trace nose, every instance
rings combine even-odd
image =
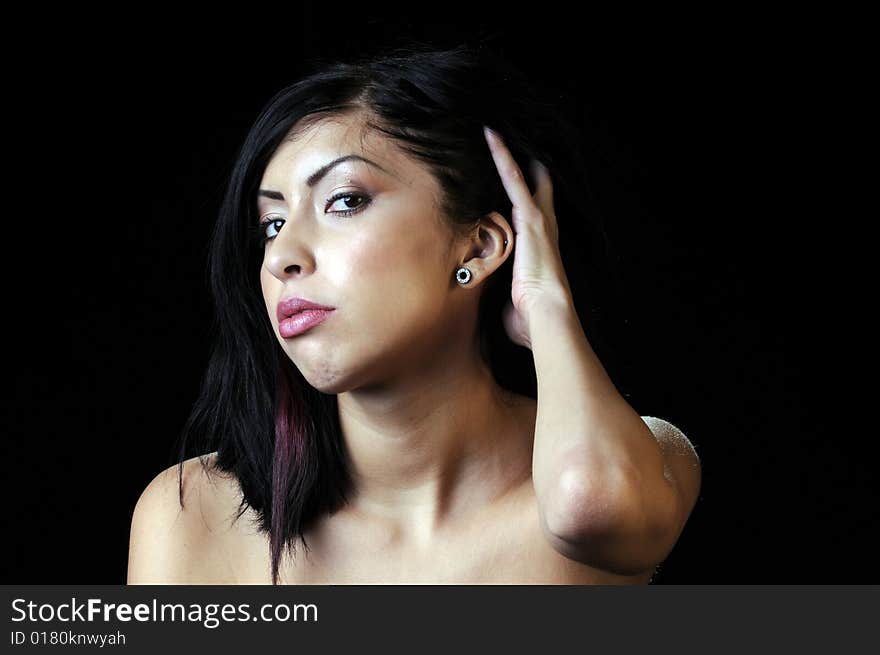
[[[315,264],[311,249],[306,245],[308,242],[304,234],[306,221],[300,221],[295,225],[291,219],[287,218],[274,237],[266,245],[267,251],[264,264],[273,275],[280,280],[284,280],[291,276],[314,270]]]

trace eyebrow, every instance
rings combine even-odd
[[[373,166],[390,175],[390,172],[375,162],[361,156],[354,154],[350,154],[338,158],[331,161],[322,166],[308,177],[305,184],[310,188],[315,186],[321,179],[325,177],[330,170],[339,164],[349,160],[359,160]],[[284,200],[284,196],[281,192],[272,190],[258,189],[257,197],[265,197],[277,200]]]

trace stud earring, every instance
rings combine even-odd
[[[468,283],[471,279],[472,275],[471,271],[467,268],[462,266],[457,269],[456,274],[456,279],[460,284],[464,285]]]

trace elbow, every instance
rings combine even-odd
[[[631,486],[624,480],[624,475],[610,476],[591,475],[577,469],[568,469],[560,474],[557,481],[556,492],[547,502],[543,512],[546,530],[557,539],[570,543],[583,543],[592,539],[598,534],[605,533],[621,523],[621,517],[629,515],[633,496],[627,489]]]
[[[650,499],[633,479],[623,475],[601,480],[587,478],[580,472],[570,472],[559,477],[558,494],[544,509],[545,521],[544,529],[552,545],[563,555],[588,565],[622,575],[635,575],[651,569],[666,556],[674,540],[672,528],[676,523],[668,517],[678,508],[669,495]]]

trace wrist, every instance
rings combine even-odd
[[[549,315],[554,316],[563,315],[576,314],[575,305],[571,295],[565,288],[558,291],[545,293],[540,296],[535,298],[529,303],[528,310],[529,319],[536,316]]]

